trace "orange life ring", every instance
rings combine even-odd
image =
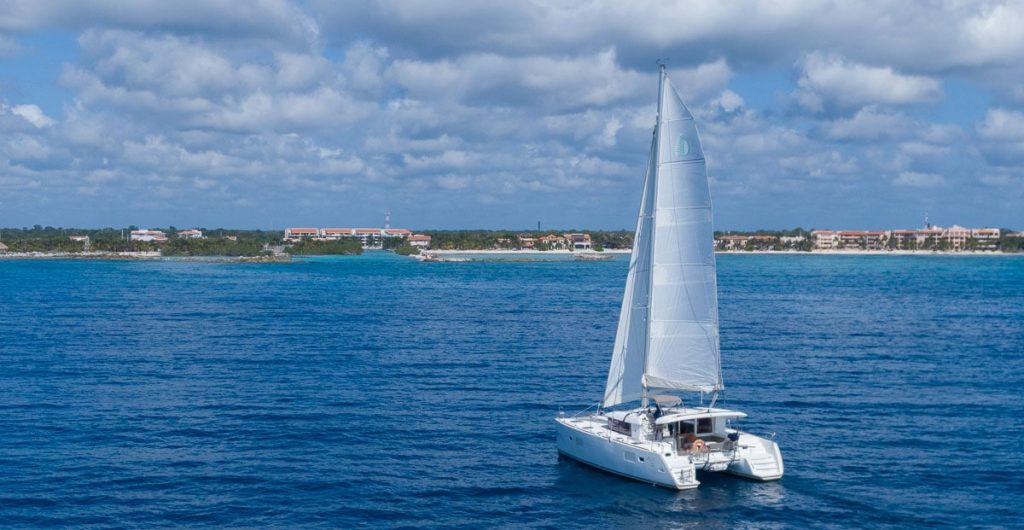
[[[703,439],[698,439],[693,442],[691,447],[693,452],[697,452],[702,451],[706,448],[706,444]]]

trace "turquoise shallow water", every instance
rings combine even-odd
[[[0,261],[0,521],[5,526],[274,526],[297,527],[545,526],[753,528],[792,527],[1021,526],[1024,491],[1024,258],[1006,257],[720,255],[719,261],[725,405],[747,411],[746,431],[777,434],[787,463],[783,481],[764,484],[708,474],[698,490],[677,493],[623,480],[556,457],[552,419],[560,408],[572,412],[598,400],[603,387],[626,267],[624,257],[611,262],[421,263],[373,252],[363,257],[312,259],[286,265],[164,262]]]

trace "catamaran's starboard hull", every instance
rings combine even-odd
[[[608,438],[569,425],[567,420],[557,418],[557,447],[560,454],[577,461],[604,471],[639,481],[677,490],[693,489],[699,486],[693,466],[690,462],[676,462],[674,467],[661,455],[638,446]]]

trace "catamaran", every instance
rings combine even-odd
[[[660,68],[658,108],[634,242],[606,388],[599,406],[570,417],[560,414],[556,421],[558,453],[602,470],[652,484],[681,490],[699,487],[697,471],[724,472],[761,481],[781,479],[784,469],[780,449],[775,440],[740,431],[733,424],[747,414],[714,406],[723,387],[720,359],[719,324],[711,203],[704,155],[693,117],[673,87],[662,64]],[[690,395],[693,402],[684,404],[683,395]]]

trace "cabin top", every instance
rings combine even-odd
[[[654,423],[658,425],[662,425],[682,421],[686,421],[704,418],[742,418],[748,415],[742,412],[716,408],[693,408],[685,407],[677,409],[669,409],[660,417]]]

